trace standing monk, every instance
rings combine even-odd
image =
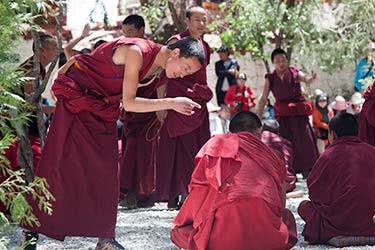
[[[199,71],[192,75],[187,77],[176,75],[176,79],[167,81],[166,97],[186,96],[190,98],[201,105],[202,108],[193,115],[189,117],[183,116],[175,112],[169,112],[161,131],[160,140],[157,157],[156,191],[157,199],[161,201],[169,200],[168,206],[172,208],[177,206],[176,201],[179,194],[186,198],[187,192],[187,187],[190,181],[191,175],[194,169],[194,157],[202,146],[210,137],[208,111],[205,104],[212,98],[213,94],[207,84],[206,67],[209,62],[209,57],[210,49],[208,44],[203,40],[202,36],[206,29],[207,17],[206,10],[198,6],[188,7],[186,14],[186,19],[188,30],[184,32],[171,37],[168,41],[170,45],[185,37],[192,37],[198,40],[205,53],[206,59],[204,64]],[[159,116],[161,120],[163,120],[163,116]]]
[[[363,245],[375,243],[375,226],[373,219],[375,212],[375,148],[368,144],[360,141],[358,137],[358,125],[355,117],[351,114],[341,113],[332,118],[329,124],[329,137],[330,145],[324,153],[318,159],[307,180],[310,201],[303,201],[298,208],[298,212],[303,220],[306,222],[302,234],[308,243],[317,244],[327,243],[341,247],[349,245]]]
[[[285,166],[277,155],[261,141],[262,125],[260,120],[254,113],[247,111],[242,111],[233,118],[229,128],[232,133],[214,136],[204,145],[197,155],[196,160],[197,165],[192,176],[189,187],[190,193],[174,221],[174,226],[171,232],[171,239],[180,248],[191,250],[197,250],[210,249],[214,250],[225,249],[246,250],[250,249],[259,250],[280,250],[289,249],[297,242],[295,221],[292,213],[284,208],[285,192],[283,188],[286,171]]]
[[[310,102],[306,101],[302,94],[301,85],[301,81],[310,84],[316,77],[315,73],[309,78],[302,72],[296,68],[288,66],[288,61],[286,52],[279,48],[273,51],[271,55],[271,60],[274,65],[275,69],[272,73],[266,73],[264,88],[258,107],[258,114],[261,118],[270,90],[276,99],[275,108],[275,116],[279,122],[280,126],[280,135],[292,142],[294,154],[293,168],[296,173],[302,172],[303,176],[307,177],[309,171],[314,164],[318,156],[318,152],[315,141],[312,128],[309,122],[308,116],[312,114],[312,106]]]
[[[151,206],[153,202],[152,194],[155,190],[155,176],[156,134],[160,124],[156,117],[155,112],[139,113],[123,111],[123,128],[122,139],[123,151],[120,163],[121,167],[120,176],[120,184],[121,196],[120,205],[130,208]],[[145,21],[140,15],[129,15],[123,22],[122,29],[126,37],[131,37],[144,38]],[[139,88],[137,91],[137,96],[147,98],[157,98],[157,94],[156,89],[148,88]]]
[[[196,40],[191,38],[183,39],[172,45],[164,46],[141,39],[131,39],[123,38],[103,44],[90,54],[79,55],[72,58],[61,68],[52,88],[57,99],[56,110],[47,138],[37,175],[46,179],[56,200],[52,202],[53,214],[49,216],[40,211],[36,203],[30,197],[29,201],[40,223],[40,227],[24,226],[32,231],[41,233],[58,240],[64,240],[65,236],[99,237],[99,241],[95,250],[114,249],[124,249],[121,245],[114,240],[119,192],[119,177],[116,121],[119,115],[119,106],[121,98],[126,111],[139,112],[150,112],[158,110],[172,109],[185,115],[192,115],[200,105],[185,97],[158,99],[149,99],[135,96],[139,88],[156,88],[158,83],[163,84],[164,80],[158,81],[159,73],[164,70],[166,77],[184,76],[196,72],[204,62],[204,51]]]
[[[363,105],[359,118],[359,135],[361,140],[375,146],[375,91],[375,79],[370,86],[367,89],[364,94],[365,102]]]

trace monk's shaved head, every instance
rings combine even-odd
[[[356,118],[352,114],[346,113],[341,113],[333,117],[329,123],[329,130],[334,132],[337,136],[337,137],[346,136],[357,136],[358,134],[358,124]]]
[[[260,120],[256,114],[252,112],[248,111],[241,111],[234,116],[230,123],[229,127],[229,131],[233,133],[244,132],[249,132],[255,134],[262,126],[262,124]]]

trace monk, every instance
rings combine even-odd
[[[165,46],[141,39],[122,38],[103,44],[91,53],[75,56],[61,68],[52,88],[57,99],[56,110],[46,141],[37,175],[46,179],[56,200],[52,202],[53,214],[49,216],[40,211],[31,197],[29,200],[40,223],[40,227],[24,226],[29,230],[40,233],[58,240],[64,240],[65,236],[99,237],[99,241],[95,250],[114,249],[124,249],[115,239],[115,232],[119,187],[118,150],[116,121],[119,116],[119,105],[121,100],[126,111],[139,112],[149,112],[167,109],[172,109],[184,115],[192,115],[201,106],[186,97],[155,99],[149,99],[136,96],[137,90],[143,88],[155,88],[160,84],[165,83],[166,79],[157,79],[164,75],[168,78],[192,74],[200,69],[205,59],[203,50],[197,41],[191,38],[182,39],[174,44]]]
[[[122,115],[123,119],[122,148],[122,156],[120,160],[120,205],[129,209],[140,207],[149,207],[153,205],[153,194],[155,190],[155,174],[157,137],[160,127],[160,122],[157,120],[155,112],[140,113],[132,112],[124,112]],[[136,15],[129,15],[124,19],[122,29],[125,36],[129,38],[132,37],[144,38],[145,22],[142,16]],[[137,91],[137,96],[147,98],[157,98],[157,90],[149,88],[139,88]]]
[[[190,98],[201,105],[201,109],[191,116],[183,116],[173,111],[168,112],[166,117],[162,114],[157,114],[160,121],[164,124],[161,130],[157,156],[156,171],[156,197],[158,201],[168,201],[168,208],[178,208],[177,197],[181,196],[182,200],[187,196],[188,186],[194,167],[194,157],[202,146],[210,137],[209,119],[206,104],[212,98],[213,94],[207,83],[206,67],[209,62],[210,49],[208,44],[203,40],[202,36],[207,28],[207,14],[206,10],[198,6],[192,6],[187,9],[186,14],[186,23],[189,30],[171,37],[168,41],[170,45],[185,37],[192,37],[198,40],[205,53],[206,59],[199,71],[192,75],[169,80],[167,85],[166,94],[167,97],[185,96]]]
[[[371,243],[371,237],[366,236],[375,236],[375,225],[372,218],[375,213],[375,148],[368,144],[360,141],[358,137],[358,128],[356,119],[352,114],[344,113],[333,117],[329,124],[329,137],[330,145],[324,153],[318,159],[307,180],[310,201],[304,201],[299,205],[298,212],[302,218],[306,223],[302,234],[307,242],[314,244],[319,243],[327,243],[342,247],[348,245],[365,245]],[[375,243],[375,237],[373,237],[373,243]]]
[[[279,125],[277,121],[273,120],[266,120],[263,125],[263,129],[261,141],[268,146],[275,151],[275,152],[281,159],[283,161],[287,171],[285,182],[286,186],[286,192],[292,192],[296,187],[296,177],[294,171],[292,167],[293,159],[293,153],[292,146],[291,142],[284,138],[279,135]]]
[[[212,137],[202,148],[196,156],[196,168],[193,173],[189,187],[190,192],[180,211],[174,220],[170,239],[180,248],[191,250],[197,249],[202,250],[234,249],[239,250],[257,249],[268,250],[275,250],[290,249],[297,242],[295,221],[291,212],[284,208],[285,194],[283,188],[286,171],[284,165],[276,154],[260,140],[262,128],[261,122],[255,114],[249,111],[242,111],[233,118],[230,124],[230,133]]]
[[[310,84],[316,79],[316,75],[313,71],[311,77],[308,77],[302,72],[296,68],[288,66],[288,61],[286,52],[282,49],[278,48],[273,51],[271,55],[271,60],[274,65],[275,69],[272,73],[265,74],[265,81],[262,96],[259,102],[257,113],[261,117],[270,92],[271,90],[276,100],[275,105],[275,116],[280,125],[280,135],[290,141],[293,146],[294,155],[293,168],[296,173],[302,173],[304,177],[307,177],[309,171],[313,166],[318,156],[318,152],[315,141],[313,131],[309,122],[308,116],[312,114],[312,106],[310,102],[306,101],[302,94],[301,85],[301,81]]]
[[[370,86],[367,89],[364,94],[365,102],[363,105],[361,112],[359,116],[359,136],[361,140],[375,146],[375,91],[375,79]]]

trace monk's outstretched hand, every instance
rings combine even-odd
[[[179,113],[186,115],[192,115],[195,113],[194,108],[196,108],[200,109],[201,107],[202,106],[186,97],[176,97],[172,99],[171,105],[171,109],[172,109]]]

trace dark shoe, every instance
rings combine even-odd
[[[37,242],[39,238],[39,237],[38,233],[36,233],[28,231],[23,231],[22,234],[21,244],[21,249],[26,250],[37,250]]]
[[[168,201],[167,208],[171,210],[176,210],[178,207],[179,198],[178,197],[174,199]]]
[[[137,201],[137,204],[138,208],[148,208],[153,207],[155,203],[154,201],[155,199],[154,200],[154,195],[152,194],[150,195],[148,195],[144,198]]]
[[[111,240],[103,243],[98,242],[96,246],[95,250],[124,250],[125,248],[119,243],[114,239]]]
[[[305,170],[302,170],[302,173],[303,179],[307,179],[308,176],[311,170],[309,169]]]
[[[136,209],[137,207],[137,201],[135,193],[128,191],[127,193],[123,195],[121,200],[119,201],[119,205],[124,208],[131,209]]]

